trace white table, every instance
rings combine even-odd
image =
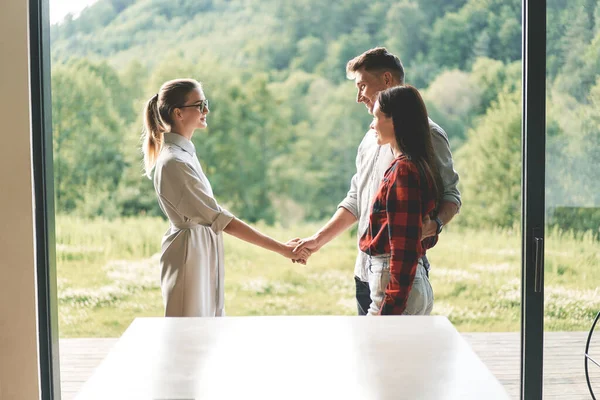
[[[438,316],[422,317],[237,317],[215,318],[139,318],[132,323],[78,395],[77,400],[102,399],[146,400],[279,399],[397,399],[438,400],[442,399],[479,400],[508,399],[505,390],[446,318]]]

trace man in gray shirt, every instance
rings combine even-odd
[[[376,193],[385,172],[394,158],[389,145],[377,146],[375,134],[367,132],[358,148],[356,163],[357,170],[351,181],[350,189],[345,199],[340,203],[336,212],[330,220],[312,236],[299,241],[296,251],[307,248],[314,253],[358,221],[358,239],[362,236],[368,227],[371,201]],[[388,88],[404,84],[404,69],[399,59],[384,48],[378,47],[367,51],[351,60],[347,63],[346,70],[348,79],[354,80],[357,88],[357,102],[364,104],[371,115],[378,92]],[[450,222],[461,206],[460,194],[457,188],[459,177],[453,166],[453,162],[447,135],[444,130],[429,119],[435,156],[444,186],[443,200],[439,206],[438,215],[433,221],[427,218],[423,221],[423,239],[441,232],[443,226]],[[368,280],[368,256],[359,250],[354,269],[356,289],[357,306],[359,315],[365,315],[371,302]],[[429,264],[424,257],[423,264],[429,271]]]

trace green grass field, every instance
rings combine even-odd
[[[141,218],[112,220],[87,220],[59,215],[56,221],[60,337],[119,337],[136,316],[162,316],[162,301],[160,293],[158,255],[162,235],[169,224],[158,218]],[[347,232],[312,256],[307,266],[294,264],[280,256],[250,245],[226,235],[226,311],[229,316],[262,315],[355,315],[353,269],[356,252],[356,239]],[[477,231],[448,226],[437,246],[428,253],[432,266],[431,279],[435,296],[434,314],[447,316],[460,331],[516,331],[520,329],[521,259],[520,231],[493,230]],[[591,322],[600,307],[600,242],[587,235],[580,236],[554,231],[548,233],[546,241],[546,330],[588,330]],[[311,235],[321,225],[312,223],[290,228],[258,226],[264,232],[280,240]]]

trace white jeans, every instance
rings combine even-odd
[[[369,284],[371,299],[371,303],[367,315],[378,315],[385,296],[385,292],[390,280],[390,256],[373,256],[369,258]],[[434,299],[432,288],[425,269],[420,258],[411,290],[408,297],[406,309],[402,315],[429,315],[432,311]]]

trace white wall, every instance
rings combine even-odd
[[[30,123],[28,45],[28,0],[0,0],[0,7],[0,400],[39,400],[39,391],[34,250]]]

